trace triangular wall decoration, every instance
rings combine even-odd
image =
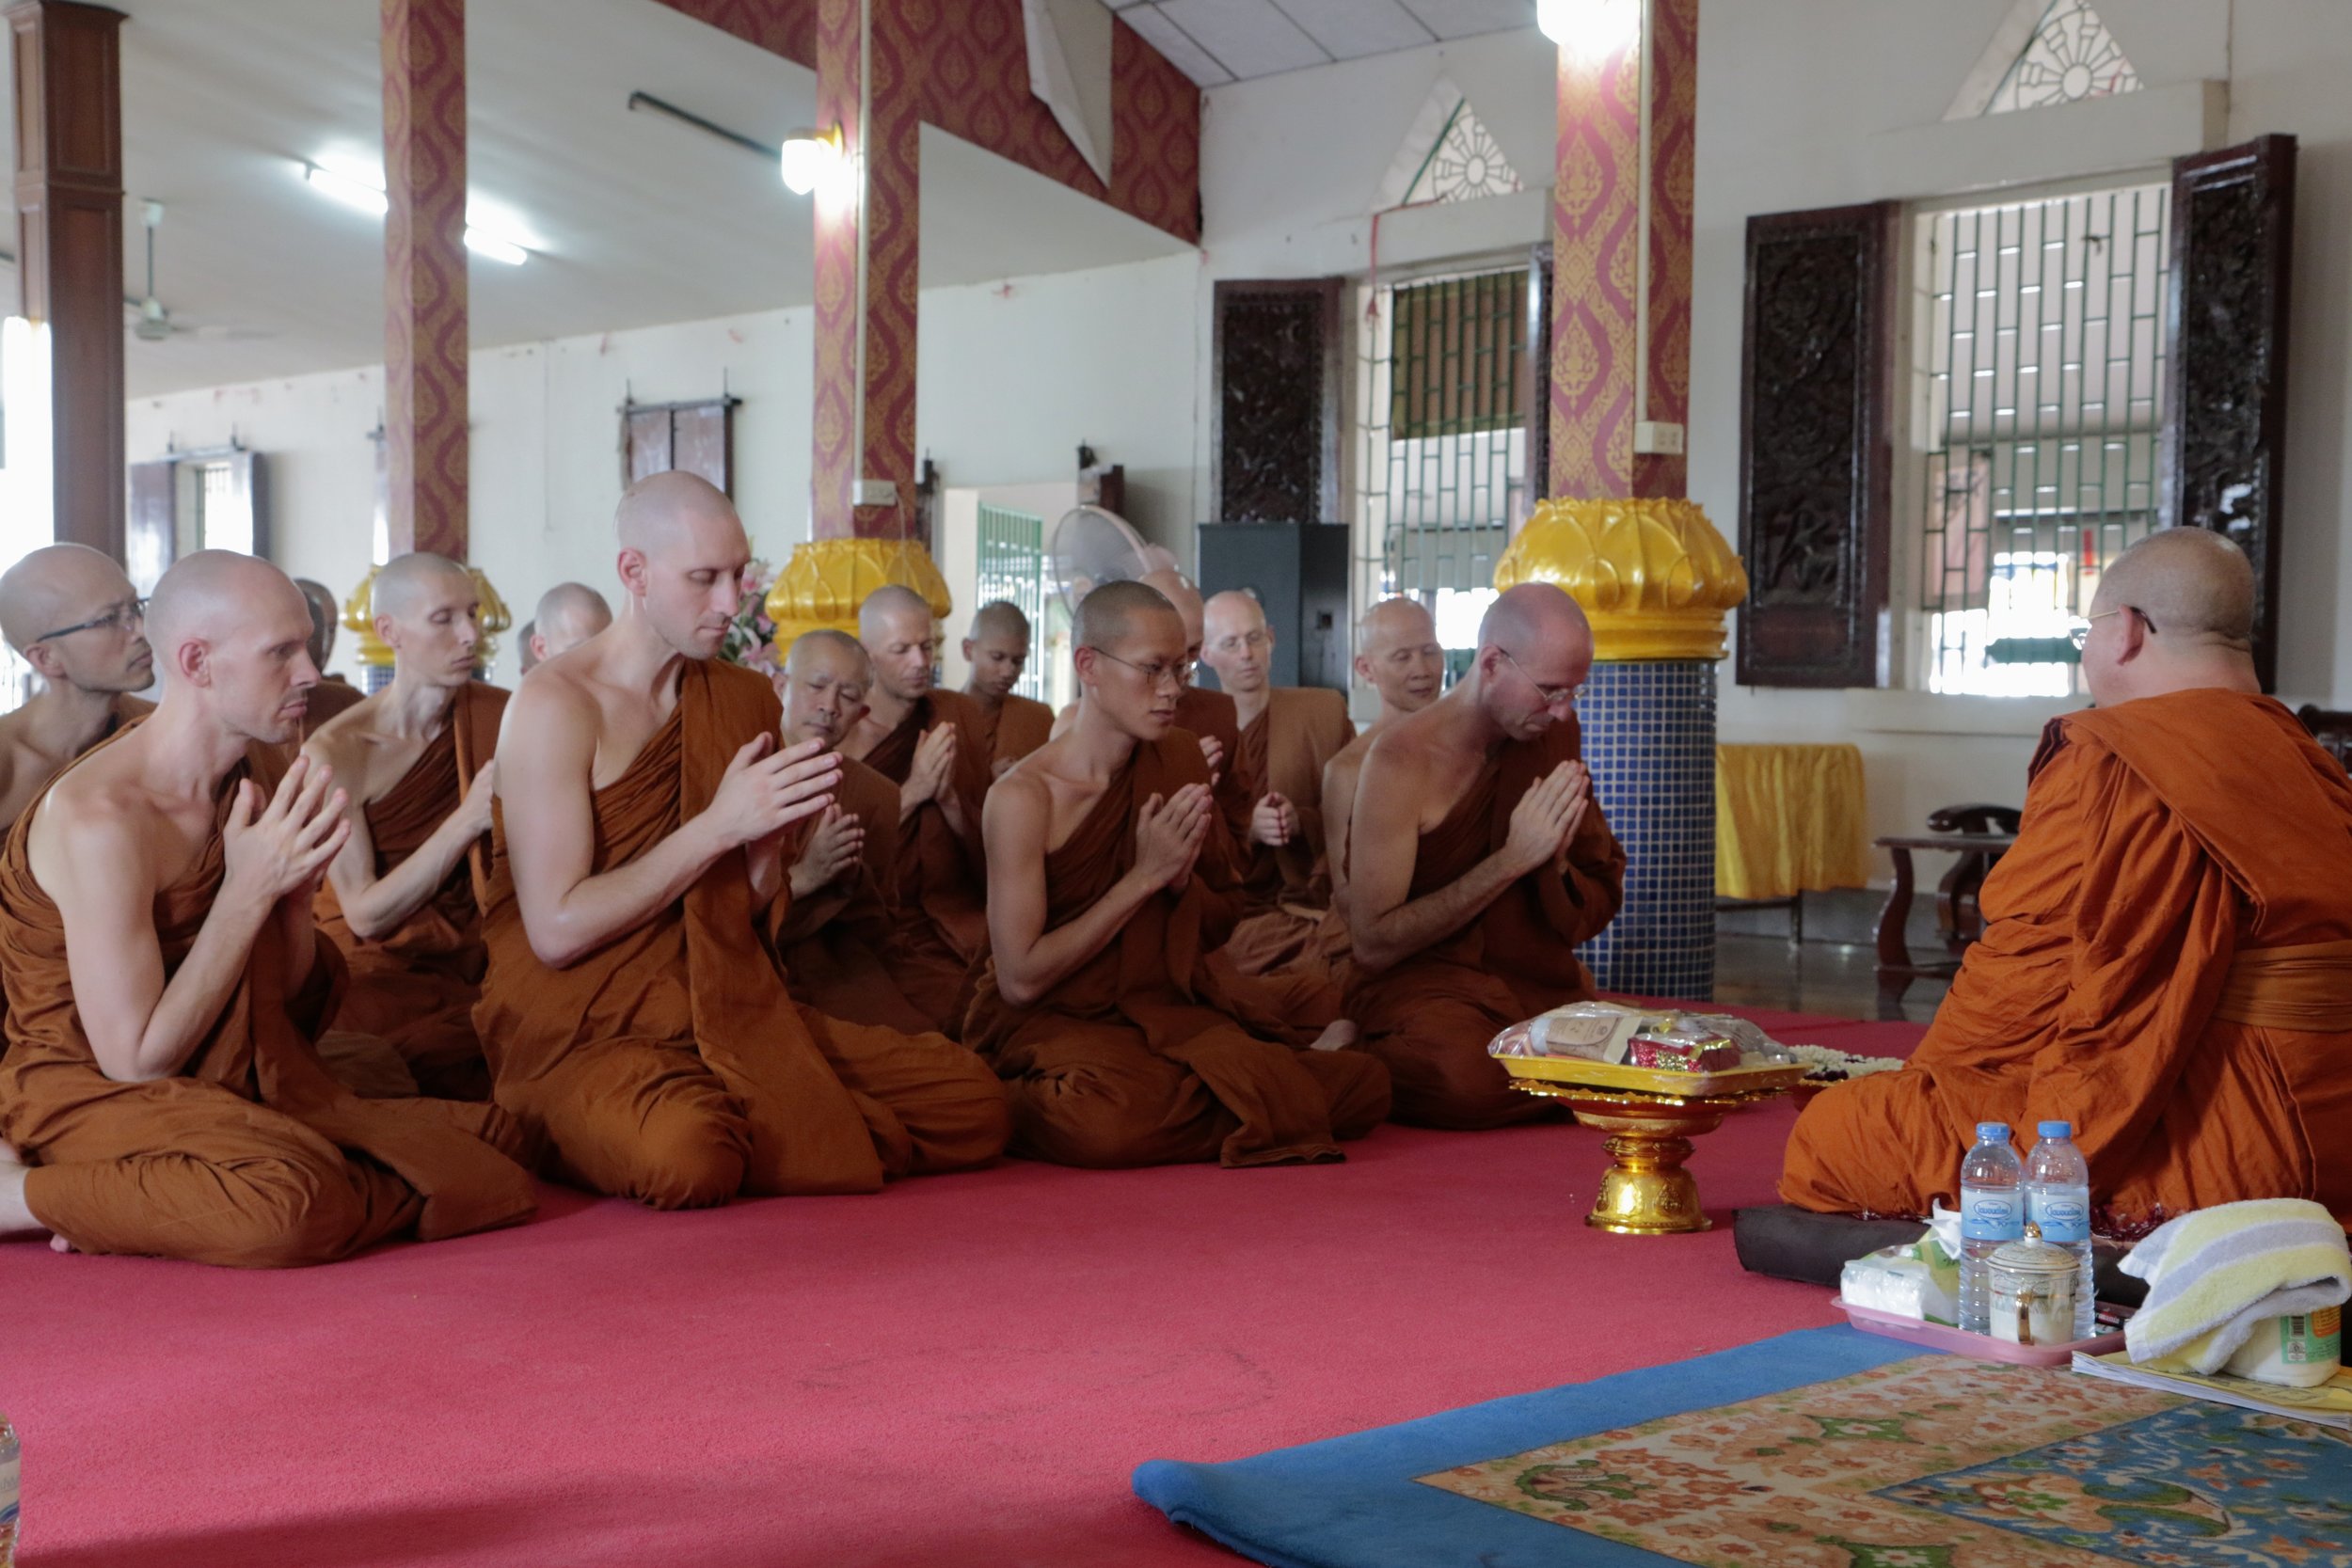
[[[1462,92],[1448,80],[1440,76],[1404,138],[1371,207],[1376,213],[1405,206],[1460,201],[1517,192],[1524,187],[1499,143],[1484,127]]]
[[[2016,0],[1945,116],[1947,121],[2137,92],[2144,85],[2110,29],[2088,0]]]

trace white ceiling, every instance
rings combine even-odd
[[[648,0],[473,0],[468,7],[469,191],[538,253],[518,268],[474,257],[469,268],[472,342],[483,347],[807,304],[812,296],[809,204],[784,189],[771,163],[661,116],[626,109],[630,91],[643,89],[770,145],[812,118],[814,73]],[[381,220],[332,203],[302,182],[298,160],[381,162],[378,8],[373,0],[112,0],[132,15],[122,31],[127,292],[143,293],[142,197],[167,204],[158,242],[157,293],[187,331],[159,344],[127,339],[129,390],[135,396],[373,363],[382,357]],[[1026,169],[925,127],[921,282],[930,287],[1114,264],[1183,251],[1182,242]],[[7,75],[0,71],[0,159],[11,159]],[[0,277],[0,293],[14,306],[14,277]]]
[[[1203,87],[1462,38],[1525,27],[1534,22],[1534,0],[1107,0],[1114,9],[1164,55]]]

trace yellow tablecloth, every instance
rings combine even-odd
[[[1718,896],[1740,899],[1781,899],[1804,891],[1867,885],[1864,776],[1861,753],[1854,745],[1719,745],[1716,749],[1716,879]]]

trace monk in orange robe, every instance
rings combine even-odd
[[[331,768],[352,798],[351,834],[330,866],[314,909],[321,930],[342,953],[351,978],[322,1052],[337,1074],[364,1093],[380,1093],[373,1073],[386,1069],[416,1089],[443,1098],[487,1101],[491,1083],[471,1014],[486,962],[480,928],[480,894],[486,883],[494,749],[508,692],[472,679],[481,637],[478,587],[469,572],[440,556],[419,552],[398,558],[378,571],[371,596],[377,635],[394,653],[391,683],[315,731],[306,748],[315,763]],[[392,1048],[389,1063],[349,1046],[350,1034]]]
[[[738,1195],[872,1192],[890,1177],[968,1166],[995,1157],[1007,1133],[1003,1094],[981,1063],[946,1039],[834,1021],[793,1001],[767,936],[771,905],[785,888],[787,838],[834,798],[840,763],[814,742],[778,750],[781,709],[767,678],[715,658],[730,628],[750,548],[733,505],[707,480],[672,470],[633,484],[617,510],[622,612],[608,630],[534,670],[510,702],[500,745],[490,885],[483,921],[489,963],[475,1021],[494,1072],[497,1100],[548,1137],[553,1171],[578,1185],[664,1208],[720,1204]]]
[[[66,766],[152,705],[135,695],[153,680],[152,652],[143,630],[143,603],[119,565],[102,552],[78,544],[56,544],[33,551],[0,577],[0,632],[39,678],[40,689],[0,721],[0,832],[4,832]]]
[[[524,672],[571,650],[612,625],[612,615],[608,600],[596,590],[579,582],[568,581],[556,584],[541,595],[524,640]]]
[[[0,1098],[0,1232],[45,1228],[61,1249],[166,1256],[245,1267],[326,1262],[402,1233],[428,1241],[522,1220],[535,1206],[514,1122],[494,1107],[420,1100],[362,1101],[329,1078],[310,1042],[333,1006],[341,961],[315,935],[310,904],[318,881],[350,829],[329,770],[299,758],[278,778],[317,673],[307,656],[308,614],[294,584],[268,562],[228,551],[197,551],[167,571],[152,600],[150,630],[165,673],[159,708],[69,768],[12,830],[0,855],[0,974],[12,1000]]]
[[[774,938],[794,997],[829,1017],[921,1034],[933,1027],[900,990],[892,963],[900,925],[896,897],[899,833],[898,787],[862,762],[844,757],[833,804],[806,824],[788,873],[789,898],[778,901]],[[833,751],[863,714],[872,669],[863,645],[844,632],[821,629],[803,634],[787,651],[774,681],[784,706],[784,739],[790,747],[813,742]]]
[[[901,802],[897,900],[902,922],[894,959],[904,993],[938,1029],[955,1035],[969,997],[970,972],[986,941],[986,881],[980,831],[981,804],[992,782],[991,749],[976,703],[960,693],[936,689],[937,629],[927,602],[908,589],[889,585],[869,595],[860,610],[859,636],[875,668],[867,712],[840,748],[844,755],[863,762],[900,789]]]
[[[982,605],[974,616],[969,634],[962,640],[961,652],[971,670],[963,694],[978,708],[978,734],[989,745],[992,777],[998,777],[1050,738],[1055,716],[1049,705],[1014,692],[1031,655],[1032,627],[1024,611],[1009,601],[999,600]]]
[[[1253,800],[1248,836],[1239,846],[1248,911],[1222,953],[1245,974],[1260,974],[1301,960],[1328,973],[1313,942],[1331,904],[1319,783],[1325,767],[1355,736],[1344,694],[1326,689],[1277,689],[1269,681],[1274,635],[1259,602],[1249,594],[1229,590],[1207,601],[1203,657],[1235,704],[1239,734],[1231,769]]]
[[[1197,739],[1172,725],[1184,645],[1182,625],[1162,594],[1136,582],[1113,582],[1094,590],[1080,607],[1073,638],[1082,695],[1074,725],[1004,778],[988,798],[990,956],[983,965],[965,1037],[1005,1077],[1012,1099],[1015,1151],[1071,1164],[1102,1167],[1217,1159],[1228,1167],[1330,1160],[1387,1114],[1387,1075],[1375,1059],[1339,1045],[1353,1030],[1293,1043],[1279,1020],[1236,1016],[1202,962],[1237,912],[1237,885]]]
[[[323,584],[304,578],[294,580],[305,598],[312,628],[308,649],[314,667],[322,673],[319,681],[311,688],[301,731],[301,737],[306,740],[324,724],[358,704],[365,695],[341,675],[325,673],[337,636],[340,612],[334,594]]]
[[[1572,598],[1551,584],[1525,584],[1503,593],[1483,619],[1472,667],[1445,697],[1387,724],[1362,761],[1350,824],[1346,903],[1353,951],[1347,1009],[1393,1076],[1397,1119],[1439,1127],[1479,1130],[1558,1114],[1552,1103],[1511,1090],[1506,1071],[1486,1052],[1491,1037],[1508,1025],[1595,992],[1574,948],[1607,926],[1621,903],[1625,858],[1590,792],[1572,701],[1593,660],[1591,629]]]
[[[2156,533],[2116,558],[2101,578],[2082,641],[2082,670],[2096,708],[2052,721],[2033,763],[2018,840],[1983,883],[1984,937],[1971,946],[1929,1033],[1903,1070],[1831,1087],[1801,1116],[1787,1152],[1781,1196],[1807,1209],[1913,1216],[1958,1195],[1957,1172],[1979,1120],[2005,1120],[2022,1134],[2042,1119],[2068,1119],[2088,1161],[2101,1233],[2133,1237],[2170,1215],[2243,1198],[2314,1199],[2352,1222],[2352,784],[2280,704],[2261,694],[2250,653],[2255,585],[2246,558],[2220,534],[2185,527]]]
[[[1358,679],[1374,688],[1381,703],[1377,719],[1332,756],[1324,768],[1320,784],[1323,823],[1335,911],[1345,882],[1345,850],[1359,771],[1374,740],[1392,721],[1428,706],[1443,690],[1445,657],[1430,610],[1417,599],[1399,595],[1375,603],[1359,623],[1352,668]],[[1345,950],[1344,917],[1342,913],[1338,953]]]

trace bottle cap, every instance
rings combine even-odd
[[[1977,1137],[1979,1143],[1991,1142],[2005,1143],[2010,1139],[2011,1130],[2007,1123],[1996,1121],[1982,1121],[1976,1126]]]
[[[2049,1120],[2039,1122],[2037,1130],[2038,1137],[2043,1139],[2071,1138],[2073,1131],[2072,1122],[2061,1120]]]

